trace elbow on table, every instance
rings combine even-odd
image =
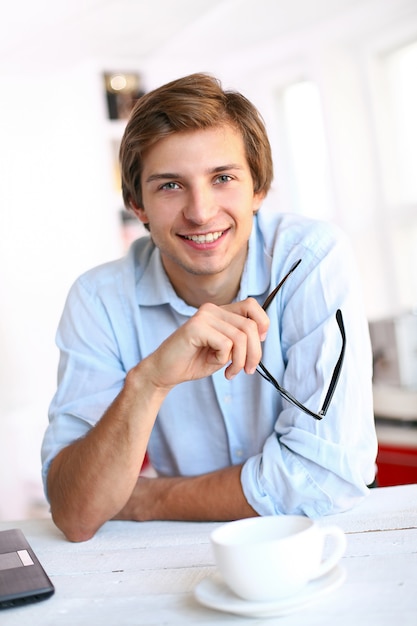
[[[65,536],[68,541],[75,543],[79,543],[87,541],[91,539],[96,534],[97,529],[87,529],[73,524],[63,523],[53,515],[52,514],[52,518],[55,524],[58,528]]]
[[[53,505],[51,508],[51,513],[53,522],[69,541],[75,543],[81,543],[90,540],[96,533],[100,526],[93,526],[80,523],[78,519],[74,521],[67,515],[63,513],[54,511]]]
[[[50,505],[50,509],[53,522],[69,541],[77,543],[87,541],[93,537],[102,524],[106,521],[99,517],[97,509],[89,507],[92,498],[87,495],[83,498],[78,497],[74,497],[61,477],[63,460],[65,451],[65,448],[52,462],[49,467],[46,482],[46,494]]]
[[[369,493],[369,489],[367,485],[361,484],[346,483],[346,484],[340,486],[337,492],[333,493],[331,499],[331,505],[326,515],[340,514],[353,509],[365,499]]]

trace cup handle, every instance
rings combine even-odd
[[[321,563],[318,569],[314,574],[313,579],[320,577],[327,573],[335,567],[345,552],[347,543],[345,534],[342,529],[336,526],[330,526],[326,527],[322,527],[321,530],[325,540],[326,537],[332,537],[333,547],[331,554],[325,559]]]

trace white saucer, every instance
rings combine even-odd
[[[327,574],[318,579],[310,582],[298,593],[291,597],[273,601],[263,602],[246,601],[240,598],[230,590],[218,574],[201,581],[194,590],[195,598],[203,605],[210,608],[242,616],[257,617],[276,617],[284,615],[300,610],[341,585],[346,577],[345,569],[338,565]]]

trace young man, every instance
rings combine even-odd
[[[172,82],[140,98],[131,116],[120,149],[124,201],[151,233],[135,242],[125,258],[94,269],[77,280],[69,295],[56,339],[61,352],[58,389],[50,407],[50,421],[42,448],[45,487],[54,520],[71,541],[87,540],[109,519],[228,520],[256,515],[299,513],[315,517],[348,509],[364,496],[374,477],[376,442],[372,406],[370,342],[351,251],[343,235],[334,226],[293,215],[258,212],[272,181],[271,151],[263,123],[254,106],[240,94],[223,91],[218,81],[208,75],[196,74]],[[158,477],[138,477],[146,451]],[[268,295],[280,284],[277,294],[262,307]]]

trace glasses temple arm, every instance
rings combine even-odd
[[[346,345],[346,337],[342,313],[339,308],[336,312],[336,319],[338,324],[342,339],[342,346],[340,355],[333,372],[332,378],[321,410],[319,411],[319,415],[324,416],[327,411],[331,401],[339,379],[344,357]]]
[[[263,378],[273,385],[280,394],[288,401],[296,406],[301,410],[317,420],[321,420],[323,416],[319,413],[320,414],[315,413],[306,407],[302,404],[293,396],[289,392],[279,385],[275,378],[274,378],[263,364],[261,361],[257,366],[261,369],[257,369],[257,371]]]
[[[293,265],[288,272],[280,282],[268,296],[262,306],[263,310],[266,311],[272,301],[282,286],[291,274],[298,266],[301,263],[302,259],[298,259]]]

